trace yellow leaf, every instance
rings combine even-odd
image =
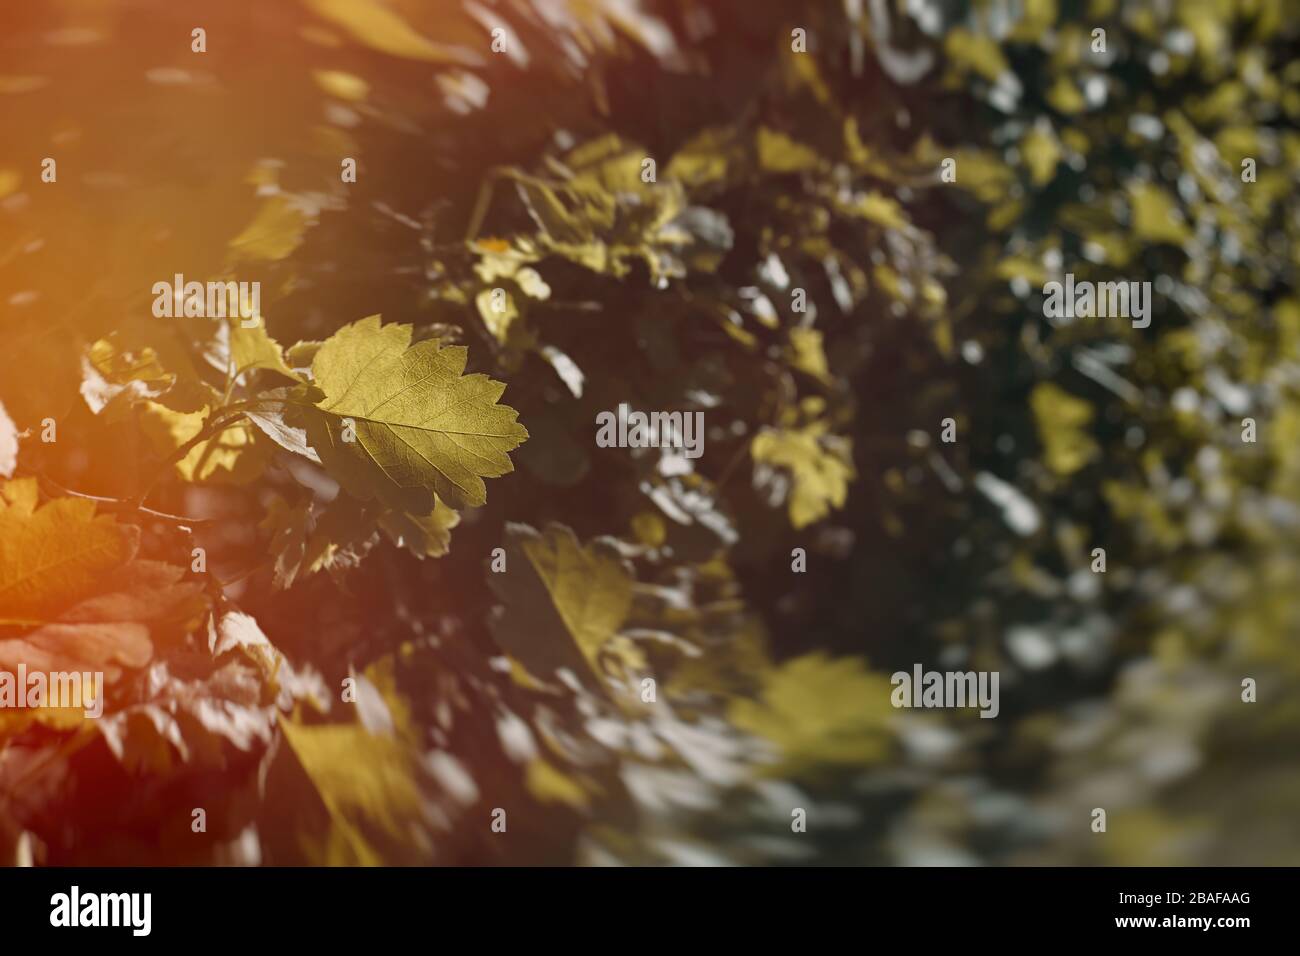
[[[322,845],[307,845],[317,864],[381,866],[385,861],[372,842],[372,834],[400,842],[409,838],[411,828],[418,825],[423,800],[418,782],[419,755],[407,705],[397,696],[392,679],[392,658],[386,658],[367,669],[364,676],[379,693],[390,727],[371,730],[359,721],[341,724],[304,724],[296,717],[281,717],[280,724],[290,748],[329,812],[332,830]]]
[[[734,700],[727,711],[734,725],[775,743],[781,754],[780,762],[770,770],[773,774],[800,776],[838,768],[858,768],[878,761],[888,754],[892,738],[888,725],[892,715],[890,682],[883,676],[869,672],[857,658],[832,659],[820,652],[793,659],[765,674],[759,700]]]
[[[379,499],[394,510],[425,516],[433,511],[436,497],[455,509],[486,503],[485,477],[496,477],[514,471],[508,453],[529,437],[513,409],[497,403],[506,387],[482,374],[463,374],[469,353],[461,346],[443,347],[433,338],[411,345],[411,325],[382,325],[378,315],[342,327],[316,351],[312,364],[313,380],[322,395],[317,405],[304,407],[308,439],[328,471],[359,501]]]
[[[856,476],[849,439],[836,436],[826,436],[824,425],[814,424],[798,430],[765,428],[753,437],[751,451],[754,461],[787,470],[790,474],[793,486],[788,503],[789,516],[793,527],[799,529],[824,518],[832,508],[842,508],[846,499],[848,485]]]
[[[230,343],[231,355],[236,375],[255,369],[262,369],[274,371],[296,382],[302,380],[286,363],[283,350],[279,343],[269,335],[265,327],[265,321],[259,314],[255,325],[246,328],[242,319],[233,319],[230,323]]]
[[[875,191],[867,194],[851,208],[854,213],[874,222],[893,228],[904,228],[910,225],[898,202]]]
[[[460,514],[437,498],[433,511],[429,515],[419,516],[393,511],[387,512],[380,517],[380,526],[397,547],[404,547],[416,557],[440,557],[450,550],[451,532],[460,522]]]
[[[220,479],[240,484],[253,480],[260,475],[270,450],[257,440],[255,427],[247,421],[238,421],[211,438],[196,445],[174,466],[178,475],[187,482],[199,482]],[[194,413],[178,412],[159,403],[150,401],[141,405],[141,427],[162,455],[169,455],[199,433],[208,417],[208,408]]]
[[[568,668],[580,677],[585,670],[596,676],[600,685],[605,671],[600,658],[626,618],[632,603],[632,576],[611,543],[599,539],[583,547],[569,528],[554,523],[541,533],[525,525],[508,525],[509,588],[498,581],[508,575],[489,574],[489,580],[506,605],[506,614],[492,625],[497,643],[536,677],[549,680],[558,668]]]
[[[1083,111],[1086,106],[1086,100],[1071,78],[1063,74],[1058,77],[1046,95],[1048,102],[1058,111],[1067,115],[1073,115]]]
[[[499,344],[503,346],[512,345],[521,346],[527,344],[521,314],[514,298],[507,289],[499,288],[483,288],[475,298],[476,308],[486,327]]]
[[[199,583],[182,581],[183,569],[155,561],[136,560],[138,528],[118,524],[111,516],[96,515],[93,501],[61,497],[39,507],[35,502],[35,482],[7,482],[0,495],[0,668],[12,670],[22,663],[33,671],[68,670],[102,672],[112,682],[124,667],[141,668],[151,661],[155,628],[165,621],[189,623],[201,608]]]
[[[742,164],[742,151],[731,129],[708,128],[684,144],[673,156],[666,170],[667,177],[679,181],[694,190],[726,183],[730,174]]]
[[[995,274],[1000,278],[1008,280],[1022,278],[1033,286],[1040,286],[1047,281],[1048,277],[1047,271],[1040,261],[1022,256],[1012,256],[1000,260],[995,270]]]
[[[970,32],[964,28],[959,27],[950,31],[945,40],[945,50],[949,59],[955,63],[975,72],[991,82],[995,82],[1009,67],[997,41],[988,35]]]
[[[21,184],[22,178],[20,173],[16,170],[8,168],[0,168],[0,200],[2,200],[12,193],[16,192]]]
[[[37,480],[33,478],[24,478],[0,483],[0,515],[9,509],[13,509],[15,514],[22,515],[30,515],[38,505],[39,499],[39,486]]]
[[[1020,149],[1030,173],[1031,181],[1038,186],[1044,185],[1051,180],[1062,155],[1060,144],[1049,125],[1036,125],[1022,139]]]
[[[667,539],[667,530],[665,524],[660,516],[652,512],[640,512],[632,518],[631,524],[633,534],[639,542],[648,547],[655,548],[661,547]]]
[[[1050,31],[1056,20],[1058,13],[1058,0],[1024,0],[1023,4],[1017,4],[1021,11],[1020,17],[1013,30],[1008,34],[1007,39],[1020,42],[1037,43]]]
[[[809,147],[797,142],[785,134],[765,127],[760,127],[757,133],[758,162],[761,169],[773,173],[788,173],[805,171],[817,168],[821,161],[817,153]]]
[[[120,525],[109,515],[96,515],[93,501],[61,497],[36,508],[35,481],[6,482],[5,501],[0,503],[0,625],[34,625],[47,621],[93,589],[103,574],[129,560],[135,552],[138,529]]]
[[[545,760],[538,757],[527,765],[525,783],[530,793],[541,802],[548,804],[561,803],[580,810],[588,808],[589,798],[585,790],[569,776],[562,773]]]
[[[1174,198],[1161,187],[1148,183],[1137,183],[1129,189],[1132,208],[1132,229],[1137,238],[1154,242],[1168,242],[1180,246],[1192,236],[1182,217]]]
[[[795,327],[789,331],[789,357],[792,366],[822,382],[829,384],[831,380],[827,359],[824,350],[822,333],[812,328]]]
[[[1099,451],[1099,445],[1083,429],[1093,418],[1093,408],[1088,402],[1071,395],[1052,383],[1037,384],[1031,394],[1030,401],[1040,439],[1044,447],[1044,461],[1051,470],[1060,475],[1069,475],[1085,466]]]
[[[377,0],[307,0],[309,7],[322,17],[345,29],[359,42],[373,49],[394,56],[428,62],[467,65],[479,65],[483,60],[467,50],[461,50],[432,42],[412,28],[402,17]]]
[[[277,195],[271,197],[264,202],[252,222],[228,244],[235,259],[274,261],[285,258],[300,244],[308,222],[306,214],[285,196]]]
[[[363,79],[353,74],[342,71],[330,70],[315,70],[312,74],[319,87],[331,96],[353,102],[364,101],[369,91],[369,84]]]

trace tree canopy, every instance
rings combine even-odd
[[[885,2],[332,0],[195,6],[54,0],[0,11],[0,102],[7,132],[0,159],[0,668],[102,673],[102,716],[51,708],[0,708],[0,860],[59,864],[876,863],[1300,863],[1292,806],[1300,792],[1300,298],[1298,21],[1286,0]],[[891,706],[891,674],[914,668],[999,673],[999,714]],[[598,416],[621,407],[702,416],[702,455],[597,443]],[[1149,318],[1049,315],[1046,288],[1070,283],[1150,283]],[[255,309],[233,292],[214,318],[207,282],[258,287]]]

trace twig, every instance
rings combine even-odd
[[[216,518],[198,518],[173,514],[142,506],[135,506],[128,500],[106,496],[102,496],[81,492],[65,487],[42,473],[23,469],[25,473],[36,478],[41,485],[54,489],[59,494],[52,494],[43,486],[42,491],[46,498],[71,497],[92,501],[113,511],[136,511],[154,518],[182,525],[196,525],[214,522]]]
[[[744,441],[738,447],[724,467],[723,471],[714,485],[714,495],[719,494],[750,448],[752,442]]]
[[[200,431],[174,451],[160,466],[156,473],[147,483],[139,494],[131,499],[137,509],[143,509],[143,503],[156,485],[170,470],[172,466],[181,461],[196,447],[203,442],[209,440],[244,417],[246,412],[258,406],[256,400],[232,404],[214,411],[202,427]]]
[[[487,172],[481,185],[467,228],[466,241],[472,241],[476,239],[488,211],[497,181],[501,179],[508,179],[518,183],[529,184],[553,189],[563,187],[563,182],[531,176],[513,167],[499,167],[491,169]]]

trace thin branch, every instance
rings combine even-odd
[[[196,525],[210,523],[218,519],[210,518],[199,518],[173,514],[142,506],[136,506],[129,500],[80,492],[62,485],[40,472],[22,469],[27,474],[37,479],[45,498],[70,497],[93,501],[109,510],[118,511],[136,511],[154,518],[182,525]],[[50,489],[58,493],[52,495]]]
[[[731,477],[736,468],[750,449],[751,441],[742,441],[725,466],[721,474],[714,485],[714,494],[718,495]]]
[[[248,410],[258,407],[259,402],[254,400],[232,404],[214,411],[196,434],[178,448],[167,458],[137,496],[132,500],[137,508],[142,508],[144,502],[155,486],[169,472],[173,465],[181,461],[198,445],[211,439],[243,418]]]
[[[472,213],[467,226],[466,240],[471,241],[476,239],[490,205],[496,179],[500,174],[500,169],[495,168],[488,171],[480,187]]]
[[[490,206],[497,180],[508,179],[520,183],[535,185],[553,189],[562,187],[564,183],[559,181],[546,179],[529,175],[513,167],[493,167],[486,173],[478,194],[467,228],[466,240],[471,241],[476,239]]]

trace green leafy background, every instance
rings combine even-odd
[[[250,5],[56,0],[0,11],[0,219],[0,625],[0,666],[94,663],[106,672],[105,717],[0,710],[0,858],[18,863],[455,864],[509,863],[1296,864],[1300,739],[1300,300],[1296,300],[1300,92],[1295,7],[1286,0],[888,2],[316,0]],[[704,411],[706,451],[698,460],[595,445],[595,415],[625,402],[641,410]],[[894,710],[888,676],[914,665],[1000,672],[1001,712]],[[1043,318],[1041,287],[1070,271],[1080,280],[1152,282],[1152,324]],[[155,318],[152,286],[187,279],[261,282],[260,316]],[[1108,810],[1107,833],[1091,832],[1092,808]]]

